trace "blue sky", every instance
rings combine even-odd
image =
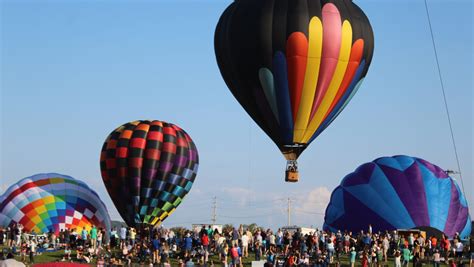
[[[446,169],[457,169],[445,112],[423,1],[389,1],[361,0],[355,1],[368,15],[375,33],[375,49],[373,62],[363,85],[346,109],[300,157],[301,182],[294,184],[285,183],[283,175],[285,161],[276,147],[246,114],[225,86],[215,61],[213,42],[214,29],[221,13],[231,1],[57,1],[1,1],[1,191],[19,179],[39,172],[59,172],[84,180],[101,195],[113,219],[120,219],[100,178],[99,157],[101,146],[106,136],[117,126],[136,119],[155,119],[173,122],[187,131],[197,144],[200,155],[200,168],[194,187],[184,202],[163,225],[189,225],[193,223],[208,223],[211,216],[211,198],[218,196],[218,223],[257,223],[265,226],[276,227],[286,224],[286,198],[293,198],[292,224],[322,226],[323,214],[331,192],[344,176],[361,164],[379,157],[401,154],[422,157]],[[471,208],[474,204],[473,163],[473,5],[470,0],[444,1],[428,0],[432,22],[464,179],[464,185]]]

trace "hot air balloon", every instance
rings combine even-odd
[[[193,185],[198,169],[198,153],[195,145],[190,137],[184,130],[173,124],[156,120],[152,121],[144,120],[126,123],[113,131],[107,138],[103,146],[100,159],[101,174],[107,190],[121,216],[129,226],[155,225],[162,222],[176,209]]]
[[[359,7],[350,0],[239,0],[232,3],[221,16],[215,32],[215,53],[222,76],[233,95],[258,125],[276,144],[287,160],[286,181],[298,182],[297,158],[305,149],[343,110],[359,88],[367,72],[372,59],[374,43],[372,29],[368,19]]]
[[[325,217],[324,229],[333,231],[338,230],[349,230],[354,232],[367,229],[370,223],[375,231],[380,231],[400,229],[437,229],[452,238],[457,231],[464,238],[471,233],[471,223],[466,200],[455,179],[451,178],[443,169],[422,159],[408,156],[395,156],[393,157],[383,157],[362,165],[343,179],[341,183],[332,193],[330,202],[326,210]]]
[[[72,177],[55,173],[47,173],[34,175],[23,179],[9,187],[5,193],[0,197],[0,225],[4,227],[8,226],[14,223],[23,225],[25,230],[29,232],[33,231],[36,233],[47,233],[51,231],[57,233],[63,229],[76,229],[79,231],[84,228],[90,230],[93,225],[99,228],[105,229],[107,233],[110,229],[111,223],[106,207],[97,194],[83,182]]]

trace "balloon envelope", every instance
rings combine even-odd
[[[111,224],[106,207],[97,194],[83,182],[72,177],[55,173],[49,173],[34,175],[23,179],[9,187],[5,193],[0,197],[0,225],[5,227],[15,223],[21,223],[26,231],[33,231],[36,233],[45,233],[52,231],[57,233],[63,229],[75,229],[79,231],[85,228],[89,231],[94,224],[97,228],[102,228],[109,232]]]
[[[139,224],[147,224],[154,225],[163,221],[173,212],[190,190],[194,182],[198,168],[198,154],[195,144],[187,133],[176,125],[166,122],[145,120],[127,123],[114,130],[107,138],[102,148],[100,164],[102,177],[109,194],[122,217],[129,226],[135,226]]]
[[[469,235],[471,230],[471,223],[466,200],[455,179],[451,178],[444,170],[422,159],[408,156],[395,156],[393,157],[383,157],[362,165],[352,173],[346,176],[338,187],[332,193],[330,202],[326,210],[324,229],[333,231],[338,230],[349,230],[355,232],[367,229],[369,224],[377,231],[431,227],[443,232],[452,238],[457,231],[463,238]]]
[[[231,92],[246,111],[282,151],[287,160],[296,160],[302,151],[341,113],[358,89],[367,72],[372,59],[374,44],[373,32],[368,19],[361,9],[351,1],[336,0],[332,1],[314,0],[303,1],[287,0],[239,0],[232,3],[221,16],[215,32],[215,52],[220,71]]]

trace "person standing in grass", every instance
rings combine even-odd
[[[98,232],[97,233],[97,246],[99,249],[102,245],[103,235],[102,231],[103,232],[102,228],[99,228]]]
[[[411,252],[408,248],[408,246],[405,246],[402,252],[403,256],[403,266],[408,266],[410,261],[411,253]]]
[[[243,256],[244,258],[248,257],[248,252],[249,238],[247,234],[248,233],[244,233],[242,236],[242,240],[241,238],[242,244],[242,250]]]
[[[70,231],[67,227],[63,232],[63,237],[61,242],[59,242],[65,245],[67,244],[70,245]]]
[[[369,257],[369,255],[367,249],[364,249],[363,254],[362,252],[361,263],[362,267],[368,267],[369,263],[368,261]]]
[[[36,243],[34,239],[32,239],[30,240],[29,249],[29,255],[30,263],[34,264],[34,256],[36,252]]]
[[[464,250],[464,246],[462,242],[461,241],[456,239],[458,241],[455,244],[455,251],[456,255],[455,255],[457,259],[461,259],[462,257],[462,255]]]
[[[443,238],[441,242],[441,245],[444,251],[444,253],[445,263],[448,264],[448,260],[450,255],[450,251],[451,245],[449,240],[447,236],[445,235],[443,235]]]
[[[277,251],[280,252],[282,251],[283,245],[283,231],[282,233],[281,229],[278,229],[277,233],[276,234],[276,241]]]
[[[401,267],[401,254],[399,250],[398,249],[395,251],[394,258],[394,263],[395,267]]]
[[[88,238],[88,232],[85,227],[82,230],[81,234],[82,242],[82,246],[85,246],[87,242]]]
[[[94,225],[90,231],[91,245],[94,251],[96,250],[97,246],[97,229],[95,225]]]
[[[122,226],[120,230],[120,248],[122,248],[126,245],[127,229],[125,226]]]
[[[158,264],[160,261],[160,254],[159,256],[160,248],[160,238],[159,240],[158,235],[155,235],[152,241],[153,259],[153,264]]]
[[[381,248],[379,247],[377,247],[376,250],[377,266],[380,267],[382,266],[383,257],[383,253]]]
[[[203,235],[202,233],[201,239],[201,243],[205,252],[208,252],[209,250],[209,244],[210,242],[209,237],[207,233],[207,230]]]
[[[28,244],[25,242],[23,242],[20,249],[20,257],[22,262],[26,262],[27,253],[28,249]]]
[[[238,245],[239,240],[240,238],[239,231],[234,227],[231,234],[232,236],[232,242],[231,244],[233,248],[235,246],[233,245]]]
[[[54,231],[51,231],[51,243],[53,247],[53,249],[56,249],[56,243],[57,237]]]
[[[227,243],[224,243],[221,253],[221,258],[223,266],[226,267],[228,266],[228,260],[229,248]]]
[[[187,233],[185,239],[184,238],[184,243],[185,257],[189,256],[191,252],[192,248],[192,245],[193,241],[190,235],[190,233]]]
[[[353,267],[355,266],[356,256],[357,256],[357,252],[356,252],[354,247],[352,247],[350,253],[350,266]]]
[[[433,254],[433,267],[438,267],[440,266],[441,256],[438,249],[437,248]]]
[[[261,250],[261,245],[260,240],[259,242],[258,240],[254,242],[255,257],[255,261],[260,261],[261,257],[262,249]]]
[[[384,262],[387,263],[388,259],[388,252],[390,245],[389,239],[388,239],[387,235],[385,235],[382,241],[383,252]]]
[[[131,227],[133,228],[130,228],[130,233],[129,231],[130,239],[132,246],[135,246],[136,238],[136,232],[135,228]]]
[[[22,224],[21,223],[17,225],[16,238],[16,245],[19,246],[21,245],[21,237],[23,232],[23,228],[24,228]]]
[[[239,245],[235,244],[231,247],[230,251],[231,261],[231,265],[233,266],[237,266],[238,264],[238,259],[239,257],[237,247]]]

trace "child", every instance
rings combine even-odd
[[[26,258],[28,247],[27,243],[25,242],[23,242],[21,246],[20,254],[21,258],[22,263],[23,262],[26,262]]]
[[[401,254],[399,250],[396,250],[395,253],[394,257],[395,267],[401,267]]]
[[[61,261],[67,261],[65,260],[70,261],[71,259],[71,249],[69,248],[69,244],[66,244],[65,247],[63,260]]]

